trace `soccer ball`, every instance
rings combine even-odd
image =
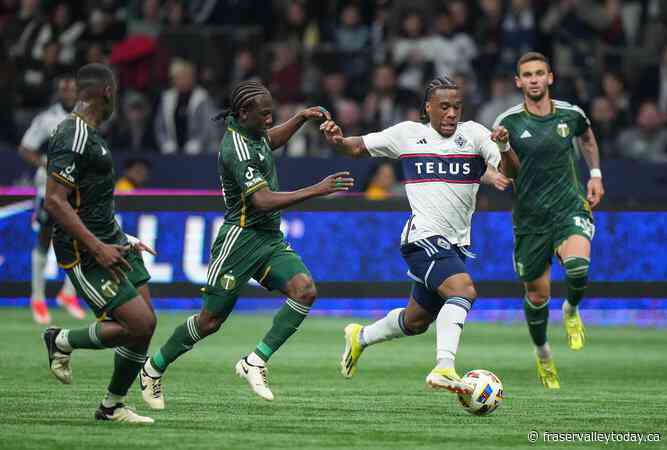
[[[504,397],[504,393],[502,384],[499,378],[491,372],[483,369],[475,369],[465,374],[462,379],[466,383],[474,387],[471,395],[458,395],[458,399],[465,410],[471,414],[476,415],[487,415],[493,412],[501,404]]]

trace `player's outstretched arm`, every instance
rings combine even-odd
[[[505,175],[498,171],[493,167],[489,165],[480,180],[483,183],[493,186],[498,190],[503,191],[507,189],[512,183],[512,180],[506,177]]]
[[[332,120],[328,120],[320,126],[320,129],[324,134],[328,142],[334,145],[334,147],[339,153],[356,158],[370,157],[371,156],[364,143],[362,138],[357,136],[349,137],[344,137],[341,128]]]
[[[88,249],[100,265],[108,270],[116,282],[123,276],[125,270],[131,271],[132,267],[123,257],[129,248],[119,245],[112,245],[103,243],[87,229],[69,203],[68,198],[73,189],[60,183],[49,177],[47,182],[44,207],[51,217],[59,223],[65,230],[70,235]]]
[[[294,133],[296,133],[303,124],[309,120],[331,120],[331,114],[324,108],[320,106],[316,106],[305,109],[296,114],[286,122],[270,129],[267,132],[269,138],[269,142],[272,150],[281,147],[287,143]]]
[[[276,192],[272,191],[266,187],[259,190],[252,194],[251,201],[254,207],[262,211],[271,211],[280,210],[296,204],[313,197],[325,196],[337,192],[343,192],[348,191],[354,184],[354,179],[349,176],[350,172],[339,172],[328,176],[318,183],[295,191],[287,192]]]
[[[499,149],[501,157],[501,161],[499,165],[500,172],[507,177],[512,179],[516,178],[520,169],[520,163],[517,155],[511,148],[509,144],[509,132],[505,127],[499,126],[492,131],[491,136],[491,140],[495,142]]]
[[[604,189],[602,181],[602,175],[600,169],[600,162],[598,144],[592,129],[589,127],[579,138],[579,148],[590,170],[590,178],[587,185],[587,199],[590,204],[591,208],[595,208],[600,202],[604,194]]]
[[[45,158],[40,155],[39,151],[28,148],[21,145],[19,147],[19,156],[27,163],[32,167],[37,168],[41,166],[45,166],[46,164]]]

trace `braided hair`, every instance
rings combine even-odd
[[[423,123],[427,123],[429,120],[428,115],[426,111],[426,104],[431,98],[434,92],[440,89],[458,89],[459,87],[452,79],[446,76],[442,76],[435,78],[428,83],[425,92],[424,97],[420,114],[420,118]]]
[[[260,82],[252,80],[249,80],[238,83],[231,93],[231,95],[229,107],[213,117],[212,120],[216,121],[221,119],[225,119],[230,115],[238,118],[241,109],[246,107],[257,97],[263,95],[270,95],[268,89]]]

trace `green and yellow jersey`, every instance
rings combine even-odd
[[[590,126],[590,122],[583,111],[578,107],[563,101],[553,100],[551,113],[545,116],[537,116],[529,112],[523,103],[511,108],[498,116],[493,127],[502,125],[509,131],[511,148],[517,153],[521,168],[515,182],[515,200],[513,210],[513,222],[515,234],[544,233],[562,223],[569,216],[579,213],[590,218],[591,214],[584,190],[578,176],[574,138],[582,135]]]
[[[58,125],[50,139],[47,153],[48,159],[47,172],[56,181],[73,189],[68,198],[70,204],[88,230],[104,243],[126,245],[128,240],[115,218],[114,191],[114,173],[112,156],[108,145],[95,128],[90,126],[79,116],[72,114]],[[54,227],[53,243],[58,263],[64,268],[71,268],[80,262],[85,270],[96,264],[93,256],[60,226],[57,222]]]
[[[273,191],[279,191],[279,186],[275,161],[266,135],[254,136],[242,128],[235,119],[231,118],[228,122],[228,127],[221,143],[218,160],[218,166],[225,202],[225,224],[235,225],[244,228],[248,227],[266,230],[280,230],[280,211],[264,212],[256,209],[250,200],[251,195],[260,189],[267,187]]]

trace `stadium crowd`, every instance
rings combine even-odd
[[[512,80],[518,55],[535,49],[551,57],[556,80],[553,96],[580,105],[591,119],[604,158],[627,158],[659,162],[667,161],[667,4],[660,0],[409,0],[243,0],[108,0],[86,1],[33,0],[0,0],[0,140],[8,149],[17,144],[34,115],[50,104],[56,78],[87,62],[108,62],[117,72],[121,90],[117,115],[105,125],[104,132],[115,152],[182,154],[215,153],[223,129],[208,119],[224,106],[231,86],[244,79],[261,79],[270,87],[276,101],[276,121],[281,122],[306,105],[320,104],[329,109],[348,135],[384,128],[403,120],[418,120],[424,82],[436,74],[447,74],[465,88],[464,120],[474,119],[490,127],[497,114],[522,100]],[[282,151],[284,155],[327,157],[333,154],[315,126],[303,128]]]

